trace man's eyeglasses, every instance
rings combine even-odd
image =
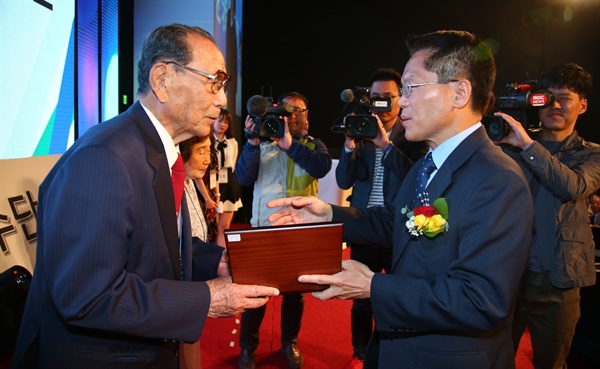
[[[428,85],[434,85],[445,84],[453,82],[457,82],[459,81],[455,79],[451,79],[449,80],[444,80],[438,81],[428,82],[413,84],[409,82],[404,83],[400,88],[399,91],[400,96],[404,96],[407,98],[411,95],[412,91],[412,89],[418,87]]]
[[[293,112],[294,115],[297,116],[301,116],[309,109],[303,109],[296,107],[294,107]]]
[[[223,88],[227,89],[226,88],[232,78],[225,71],[219,70],[214,74],[210,74],[196,69],[185,66],[173,61],[167,61],[166,64],[174,64],[184,69],[207,78],[211,80],[211,91],[216,94]]]
[[[370,96],[370,98],[386,99],[388,98],[393,101],[396,98],[400,96],[396,95],[392,95],[390,96],[384,95],[379,95],[375,94],[375,95]]]

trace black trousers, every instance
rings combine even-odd
[[[282,296],[281,317],[281,343],[283,347],[292,344],[297,344],[298,336],[301,326],[301,322],[304,309],[304,294],[285,294]],[[259,330],[265,314],[266,308],[266,304],[261,307],[248,310],[242,313],[239,344],[241,349],[255,351],[259,343]]]
[[[373,312],[371,304],[371,299],[354,299],[351,311],[351,330],[352,336],[353,356],[358,358],[364,360],[368,342],[371,337],[373,329]],[[392,249],[374,246],[352,244],[350,247],[351,255],[351,259],[358,261],[368,266],[374,272],[389,271],[391,267]]]

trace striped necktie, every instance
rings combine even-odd
[[[417,183],[414,200],[413,201],[413,207],[424,205],[429,205],[425,195],[425,190],[427,186],[428,181],[431,174],[436,168],[436,167],[433,161],[431,152],[426,155],[426,156],[419,169],[417,176]]]

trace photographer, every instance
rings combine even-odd
[[[406,140],[400,116],[400,107],[398,103],[401,74],[393,68],[380,68],[370,76],[369,98],[391,98],[391,111],[376,112],[379,129],[377,138],[356,140],[346,134],[345,144],[336,171],[336,180],[339,187],[343,189],[353,188],[349,201],[351,206],[359,208],[388,204],[392,204],[404,177],[411,165],[428,151],[428,145],[423,142],[410,142]],[[353,354],[350,361],[345,368],[360,368],[364,359],[367,345],[373,330],[373,314],[370,299],[358,299],[353,301],[351,313],[351,323]],[[375,272],[390,271],[392,249],[351,243],[351,259],[362,262]]]
[[[276,198],[307,195],[318,196],[318,179],[324,177],[331,169],[332,159],[325,145],[321,140],[307,135],[308,119],[308,99],[298,92],[290,92],[278,97],[279,105],[289,104],[294,111],[288,116],[283,117],[285,129],[282,137],[270,137],[269,141],[256,137],[248,139],[236,164],[235,173],[240,184],[246,186],[254,186],[251,223],[253,227],[271,225],[267,218],[278,209],[267,208],[265,203]],[[302,365],[303,359],[297,347],[297,343],[304,306],[304,294],[286,294],[283,298],[281,315],[281,350],[289,367],[299,369]],[[259,339],[259,329],[265,314],[265,307],[258,309],[248,310],[246,314],[242,314],[240,336],[240,343],[241,352],[238,364],[240,368],[254,368],[254,355]],[[255,120],[248,116],[245,123],[246,131],[256,132]]]
[[[523,125],[507,114],[497,112],[511,127],[509,134],[497,143],[504,144],[504,150],[519,163],[528,179],[534,203],[537,229],[521,289],[518,294],[513,325],[513,343],[516,352],[524,328],[529,327],[534,352],[533,363],[535,368],[565,368],[575,328],[580,316],[580,288],[595,284],[594,248],[587,210],[591,195],[600,185],[600,146],[580,138],[575,128],[578,117],[586,111],[588,106],[587,95],[591,92],[592,76],[577,64],[569,63],[553,67],[544,73],[538,83],[538,87],[550,90],[555,96],[554,103],[547,107],[539,109],[542,130],[537,140],[530,138]]]

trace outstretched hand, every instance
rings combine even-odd
[[[247,310],[257,308],[264,305],[269,301],[269,297],[279,295],[279,290],[275,288],[255,285],[241,285],[232,283],[231,277],[220,277],[206,282],[209,288],[211,298],[208,316],[214,318],[235,316],[242,313]]]
[[[329,287],[323,291],[313,292],[312,295],[316,298],[323,301],[330,299],[359,299],[370,298],[370,287],[374,272],[369,269],[366,265],[354,260],[342,260],[342,271],[332,275],[303,275],[299,276],[298,281],[302,283],[314,283],[322,285],[329,285]]]
[[[273,225],[312,223],[332,221],[332,210],[330,205],[325,203],[314,196],[298,196],[296,197],[275,199],[267,203],[267,208],[283,207],[269,216],[269,222]]]

